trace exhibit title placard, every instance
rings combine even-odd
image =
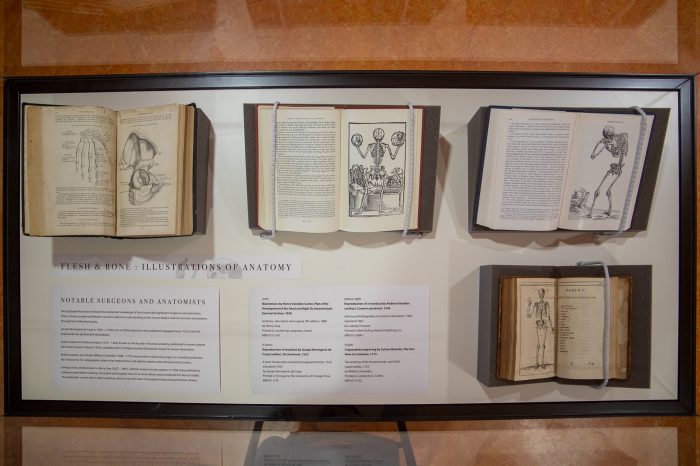
[[[243,279],[260,278],[283,279],[302,279],[302,259],[300,255],[285,254],[272,256],[241,255],[209,257],[201,256],[151,256],[103,255],[92,256],[82,255],[53,255],[53,276],[57,278],[114,277],[176,279]]]

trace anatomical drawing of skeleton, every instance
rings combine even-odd
[[[364,217],[394,215],[404,215],[405,168],[406,164],[405,132],[406,124],[402,122],[382,122],[380,123],[349,123],[350,140],[348,145],[349,155],[348,159],[349,207],[349,216],[354,217]],[[390,134],[389,143],[385,142],[385,137]]]
[[[603,136],[595,145],[590,155],[592,161],[605,152],[614,159],[600,179],[591,196],[591,192],[580,186],[571,193],[569,208],[569,218],[582,217],[595,220],[599,219],[618,218],[622,209],[626,187],[622,186],[613,192],[613,188],[623,175],[629,144],[627,132],[618,133],[613,125],[606,125],[601,132]],[[603,188],[607,201],[604,209],[595,209]]]
[[[139,205],[147,202],[155,196],[161,189],[165,185],[159,180],[159,176],[151,171],[155,163],[156,156],[159,154],[156,144],[147,136],[139,131],[134,130],[129,135],[124,145],[121,156],[120,167],[121,170],[132,170],[129,183],[129,202],[133,205]]]
[[[523,297],[527,296],[521,308],[520,330],[521,334],[520,359],[519,367],[520,375],[528,375],[554,373],[555,357],[555,342],[554,333],[556,329],[556,318],[553,300],[555,293],[555,288],[547,283],[522,287]]]
[[[104,134],[93,128],[89,128],[80,132],[80,138],[75,153],[75,172],[81,176],[81,179],[86,180],[92,184],[99,185],[104,179],[104,173],[109,171],[110,162],[108,154],[108,145],[110,141],[110,134]]]

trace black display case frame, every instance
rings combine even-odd
[[[96,76],[7,78],[4,87],[4,118],[3,287],[4,321],[5,413],[11,415],[42,415],[132,417],[228,418],[270,420],[402,420],[587,416],[606,415],[687,415],[695,412],[696,226],[695,113],[694,78],[689,75],[597,75],[521,73],[372,71],[368,72],[260,72],[221,74]],[[88,92],[114,92],[276,88],[406,88],[560,90],[664,91],[676,93],[678,98],[679,158],[679,268],[678,377],[677,400],[596,401],[459,404],[360,405],[279,405],[27,400],[22,399],[20,267],[20,199],[21,101],[24,94]],[[470,117],[465,114],[465,125]]]

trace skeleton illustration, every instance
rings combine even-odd
[[[376,127],[372,134],[374,142],[368,144],[364,152],[362,151],[363,137],[358,132],[352,135],[350,141],[356,148],[361,158],[365,160],[369,154],[373,162],[368,168],[360,164],[355,164],[350,168],[349,177],[350,203],[350,215],[356,216],[362,214],[368,207],[368,199],[370,195],[378,195],[379,201],[377,205],[373,210],[378,210],[379,216],[383,214],[384,194],[399,194],[399,207],[403,210],[403,200],[404,172],[399,168],[395,168],[389,176],[383,163],[384,157],[388,154],[391,160],[395,160],[399,153],[400,148],[405,144],[405,132],[397,131],[392,134],[391,143],[395,150],[388,144],[384,142],[385,132],[381,127]]]
[[[107,152],[107,145],[108,139],[93,128],[84,129],[80,134],[80,139],[76,148],[75,157],[75,165],[76,173],[80,173],[82,179],[85,179],[86,173],[89,183],[101,181],[100,170],[101,164],[108,159]]]
[[[545,357],[545,350],[547,339],[548,328],[553,332],[555,331],[551,321],[551,306],[549,302],[545,300],[545,288],[538,288],[539,301],[533,303],[532,298],[528,298],[527,318],[531,318],[534,310],[537,338],[537,343],[535,368],[546,368]]]
[[[131,132],[126,141],[121,156],[120,168],[123,170],[132,169],[132,173],[129,184],[129,200],[132,205],[137,205],[142,204],[150,200],[162,187],[157,176],[150,171],[155,162],[155,158],[158,153],[157,147],[154,142],[144,135],[137,132]]]
[[[612,197],[612,187],[621,176],[624,163],[624,159],[627,155],[628,149],[628,137],[627,133],[616,134],[613,126],[608,125],[603,128],[603,138],[598,141],[591,154],[591,159],[595,159],[603,150],[607,150],[614,158],[618,159],[617,163],[612,163],[595,191],[589,212],[588,213],[588,218],[592,217],[593,210],[601,189],[608,177],[612,175],[614,177],[606,192],[609,204],[608,209],[604,214],[610,216],[613,210]]]
[[[580,187],[572,192],[570,199],[569,210],[570,218],[574,218],[582,216],[587,215],[588,206],[585,206],[590,193],[583,188],[584,187]]]
[[[358,215],[362,213],[367,181],[365,173],[365,169],[362,165],[354,164],[349,171],[349,181],[350,203],[350,215]]]
[[[365,159],[370,153],[376,168],[381,167],[383,158],[387,152],[393,161],[398,154],[398,150],[404,145],[405,139],[405,133],[398,131],[393,134],[391,140],[392,144],[397,148],[393,153],[391,147],[382,141],[385,135],[383,128],[376,128],[373,133],[373,136],[376,142],[368,144],[367,148],[364,154],[362,152],[361,147],[363,140],[362,136],[356,132],[351,138],[351,142],[357,149],[361,157]]]

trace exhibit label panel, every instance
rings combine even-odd
[[[402,287],[255,288],[250,292],[250,323],[251,381],[254,393],[282,395],[291,391],[299,395],[331,394],[336,395],[370,395],[418,393],[428,393],[428,364],[429,290],[426,286]]]

